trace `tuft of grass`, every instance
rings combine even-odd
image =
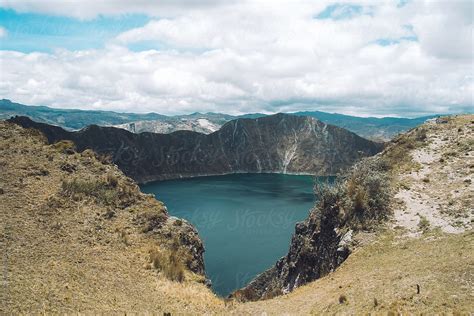
[[[181,219],[176,219],[173,223],[174,226],[182,226],[183,222]]]
[[[172,281],[179,282],[183,282],[185,278],[185,265],[180,257],[180,251],[173,249],[166,249],[152,248],[149,252],[149,259],[151,264],[153,268],[159,271],[168,279]]]
[[[428,232],[430,229],[430,223],[427,219],[427,218],[421,215],[417,215],[420,217],[420,220],[418,224],[418,228],[424,233]]]
[[[74,143],[72,141],[68,140],[61,140],[51,145],[54,149],[61,153],[67,154],[70,155],[75,153],[76,151],[76,147]]]
[[[164,211],[152,209],[150,210],[144,211],[137,215],[135,221],[142,225],[142,232],[146,233],[151,232],[162,227],[165,223],[167,218],[167,216]]]
[[[130,246],[131,244],[129,236],[125,229],[121,228],[123,229],[118,229],[116,230],[120,239],[126,246]]]
[[[133,204],[138,195],[138,190],[134,186],[127,183],[120,182],[118,177],[110,173],[105,177],[98,178],[92,177],[86,179],[76,178],[62,180],[62,193],[71,197],[75,200],[80,200],[81,198],[90,197],[103,204],[111,206],[117,206],[123,208],[127,207]]]
[[[415,136],[415,140],[419,142],[423,142],[426,141],[427,137],[427,133],[425,128],[421,127],[420,127],[416,129]]]
[[[108,173],[106,179],[107,184],[112,187],[117,187],[119,181],[117,176],[112,173]]]
[[[100,180],[94,179],[83,179],[75,178],[71,180],[66,179],[62,181],[62,189],[64,194],[72,196],[76,201],[82,197],[93,197],[98,201],[103,203],[107,205],[113,204],[118,200],[118,195],[116,191],[112,188],[105,182]]]

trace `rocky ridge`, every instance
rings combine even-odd
[[[90,126],[77,132],[69,132],[58,127],[35,122],[25,117],[16,117],[9,120],[25,127],[32,127],[41,130],[51,143],[64,139],[73,141],[79,150],[91,149],[98,153],[110,156],[113,162],[117,164],[124,173],[139,182],[178,178],[235,173],[266,173],[270,172],[323,175],[333,175],[349,167],[362,158],[373,155],[382,150],[383,145],[362,138],[348,131],[331,125],[327,125],[313,118],[281,114],[253,119],[239,119],[226,123],[220,130],[208,135],[187,131],[180,131],[169,134],[160,134],[148,133],[134,134],[124,130],[110,127]]]

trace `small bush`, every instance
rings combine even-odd
[[[91,149],[88,149],[84,150],[81,154],[82,157],[91,159],[96,157],[95,153]]]
[[[446,158],[453,157],[457,156],[459,154],[455,151],[448,151],[444,153],[443,154],[442,156]]]
[[[339,300],[338,298],[340,304],[343,304],[347,302],[347,298],[346,295],[343,294],[339,296]]]
[[[76,149],[75,145],[72,141],[68,140],[62,140],[52,144],[52,147],[56,149],[58,152],[68,154],[74,154]]]
[[[418,222],[418,227],[421,231],[425,233],[425,232],[429,231],[430,227],[430,223],[427,219],[427,218],[421,215],[419,215],[420,219],[419,224]]]
[[[242,289],[236,290],[232,295],[232,297],[236,299],[235,300],[239,302],[256,301],[260,299],[260,297],[258,293],[257,294],[253,287],[246,287]]]
[[[351,209],[350,220],[355,220],[361,222],[368,219],[380,220],[384,219],[388,216],[389,202],[390,198],[389,195],[390,185],[386,170],[386,166],[381,162],[373,159],[369,159],[356,165],[352,170],[346,182],[346,208]]]
[[[149,251],[149,260],[153,267],[163,273],[164,276],[171,281],[180,282],[184,281],[185,273],[185,266],[181,259],[179,255],[180,251],[167,250],[163,250],[154,248]]]
[[[334,185],[322,184],[318,183],[315,187],[315,191],[318,198],[318,208],[323,214],[330,212],[337,211],[339,216],[340,226],[346,225],[355,230],[363,229],[370,230],[374,228],[376,224],[385,219],[389,216],[390,210],[389,206],[390,200],[390,181],[388,173],[388,169],[383,160],[370,158],[362,161],[354,166],[346,177],[339,180]]]
[[[281,289],[280,288],[276,288],[272,290],[264,295],[262,298],[264,300],[275,298],[275,297],[283,295],[283,293]]]
[[[62,164],[61,162],[60,169],[63,171],[70,173],[72,173],[77,170],[77,166],[76,165],[65,162],[63,162]]]
[[[121,240],[124,244],[128,246],[131,245],[128,233],[123,229],[118,229],[117,232],[118,233]]]
[[[400,182],[399,185],[400,188],[404,190],[410,190],[411,188],[410,184],[404,182]]]
[[[118,183],[118,177],[115,175],[111,173],[108,173],[107,176],[106,180],[109,186],[113,187],[117,187]]]
[[[424,142],[427,138],[427,133],[425,129],[421,127],[417,129],[415,134],[415,138],[417,141]]]
[[[145,211],[139,214],[135,220],[140,224],[143,226],[142,230],[145,234],[146,233],[153,231],[153,230],[161,228],[164,224],[166,222],[167,216],[164,212],[156,210],[152,209],[154,210]]]
[[[98,154],[96,157],[102,164],[109,165],[113,163],[113,159],[111,155],[109,154]]]

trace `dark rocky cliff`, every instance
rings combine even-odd
[[[231,296],[241,301],[253,301],[261,299],[268,299],[279,295],[288,293],[300,286],[317,279],[336,269],[349,255],[350,251],[347,243],[351,237],[352,231],[341,228],[338,216],[339,210],[333,209],[327,212],[322,212],[319,208],[314,208],[306,220],[297,224],[291,241],[290,248],[287,255],[279,260],[275,265],[258,276],[244,288],[235,292]]]
[[[323,123],[314,118],[280,114],[254,119],[238,119],[227,123],[218,131],[208,135],[187,131],[180,131],[169,134],[144,133],[134,134],[124,130],[110,127],[89,126],[77,132],[66,131],[59,127],[35,122],[25,117],[16,117],[9,120],[24,127],[30,127],[38,129],[44,133],[50,142],[54,142],[65,139],[74,141],[79,151],[89,148],[100,154],[110,155],[113,161],[129,176],[139,182],[204,175],[213,175],[244,172],[265,172],[302,173],[320,175],[333,175],[350,166],[363,157],[374,155],[382,149],[383,145],[362,138],[347,130]]]

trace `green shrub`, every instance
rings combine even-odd
[[[376,223],[386,219],[389,215],[390,211],[389,205],[390,201],[390,179],[388,171],[388,167],[383,160],[371,158],[369,158],[360,162],[353,167],[346,177],[342,177],[332,185],[319,183],[315,187],[315,192],[318,197],[318,208],[324,214],[327,212],[338,212],[339,221],[341,226],[346,225],[355,230],[364,229],[373,229]]]

